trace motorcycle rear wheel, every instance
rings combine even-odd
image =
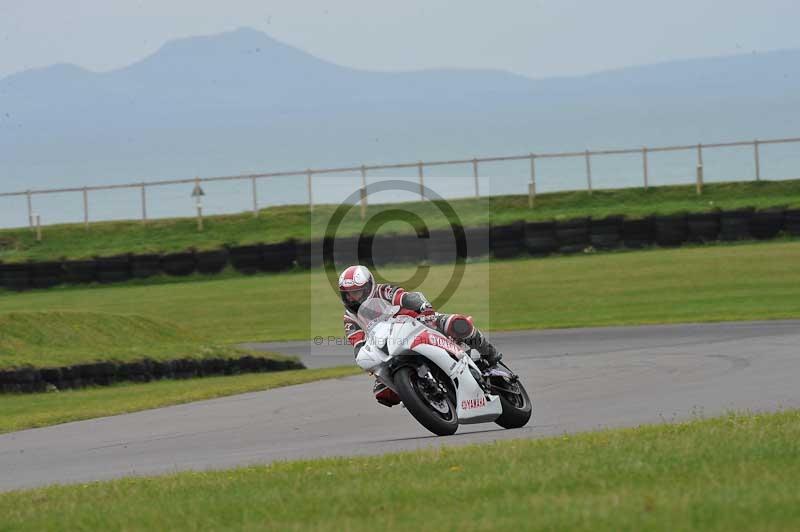
[[[520,381],[518,381],[512,384],[504,383],[504,387],[509,387],[518,393],[513,393],[509,391],[502,391],[498,390],[493,393],[498,393],[502,408],[502,414],[495,421],[495,423],[507,429],[524,427],[529,421],[532,415],[532,402],[525,388]]]
[[[420,383],[421,379],[418,374],[416,368],[407,366],[399,369],[394,375],[394,382],[399,396],[407,409],[417,421],[430,431],[439,436],[451,435],[458,430],[458,419],[455,406],[447,394],[442,393],[441,397],[433,399]]]

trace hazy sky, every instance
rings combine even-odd
[[[800,47],[797,23],[800,18],[800,3],[796,0],[603,0],[405,0],[401,2],[340,0],[271,1],[267,0],[155,0],[126,1],[92,0],[0,0],[0,77],[26,69],[67,61],[93,70],[106,70],[127,65],[157,50],[166,41],[180,37],[218,33],[245,26],[265,31],[274,37],[336,63],[359,68],[389,70],[446,67],[500,68],[535,77],[571,74],[677,59]]]

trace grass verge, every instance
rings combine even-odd
[[[788,411],[775,414],[739,415],[668,425],[646,426],[535,440],[504,441],[488,445],[420,451],[371,457],[300,461],[229,470],[56,487],[0,494],[0,510],[5,526],[16,530],[71,529],[178,530],[261,529],[294,530],[612,530],[797,530],[800,525],[800,492],[796,489],[800,467],[800,412]]]
[[[166,406],[310,382],[323,379],[343,377],[360,373],[359,369],[354,366],[242,375],[173,381],[167,380],[142,384],[120,384],[112,386],[39,394],[4,395],[0,400],[0,433],[9,432],[67,422],[126,413]]]
[[[279,242],[291,238],[308,240],[313,231],[317,238],[333,215],[337,205],[316,205],[312,215],[305,206],[280,206],[261,210],[257,219],[250,213],[206,217],[204,232],[197,233],[195,218],[182,218],[155,220],[145,225],[138,221],[94,222],[87,231],[82,224],[45,226],[43,242],[37,242],[32,231],[25,229],[0,230],[0,261],[13,262],[54,260],[62,258],[76,259],[130,253],[169,252],[190,249],[214,249],[226,245]],[[562,192],[537,195],[535,210],[529,208],[527,196],[501,196],[478,199],[448,200],[464,226],[484,225],[489,223],[502,224],[520,220],[528,221],[572,218],[582,216],[602,217],[612,214],[623,214],[631,217],[682,212],[702,212],[714,209],[731,209],[746,206],[761,208],[776,206],[800,207],[800,180],[706,184],[703,195],[698,197],[693,186],[670,186],[642,189],[596,190],[591,196],[586,192]],[[373,205],[368,208],[368,218],[381,211],[399,207],[419,215],[431,229],[448,227],[449,223],[433,202],[409,202],[396,205]],[[356,208],[343,219],[338,235],[359,234],[363,227]],[[410,231],[406,224],[384,226],[385,231]]]
[[[649,250],[645,251],[469,263],[461,283],[451,299],[438,310],[472,314],[480,327],[496,330],[788,318],[800,318],[800,241],[790,241]],[[175,323],[210,342],[221,344],[252,341],[304,339],[342,334],[341,302],[321,271],[165,284],[58,288],[44,291],[0,295],[0,313],[32,311],[75,311],[105,314],[134,314]],[[433,301],[454,274],[452,266],[433,266],[419,287]],[[378,271],[385,280],[409,279],[414,272],[413,267],[391,267]]]
[[[251,353],[243,349],[206,342],[203,336],[186,328],[175,325],[167,321],[136,315],[122,315],[110,313],[65,311],[27,311],[0,314],[0,369],[18,367],[26,365],[37,367],[55,367],[81,363],[102,361],[125,362],[144,359],[163,360],[186,358],[238,358]],[[259,353],[259,355],[277,359],[287,358],[277,354]]]

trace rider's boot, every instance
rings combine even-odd
[[[373,392],[377,401],[384,406],[391,407],[400,403],[401,401],[399,396],[391,389],[379,380],[377,378],[374,387]]]
[[[478,351],[481,356],[481,359],[486,362],[487,367],[492,367],[498,364],[503,356],[479,329],[475,328],[473,335],[465,341],[470,347]]]
[[[477,327],[474,326],[472,317],[458,314],[441,314],[439,317],[439,330],[448,336],[464,342],[471,348],[477,350],[488,367],[496,365],[502,358],[502,356]]]

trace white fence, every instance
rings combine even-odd
[[[703,150],[737,147],[751,149],[754,167],[753,180],[761,181],[761,146],[775,144],[798,143],[800,138],[782,138],[765,140],[752,140],[732,142],[600,150],[588,150],[572,152],[532,153],[521,155],[401,163],[330,168],[323,168],[211,177],[154,181],[109,185],[33,190],[0,193],[0,197],[17,197],[27,202],[28,222],[32,228],[35,224],[37,217],[34,212],[32,198],[37,195],[80,194],[83,208],[83,222],[88,228],[90,221],[90,196],[91,192],[125,189],[138,189],[142,223],[148,222],[148,192],[161,186],[188,184],[195,187],[197,201],[198,219],[202,217],[202,205],[200,201],[201,184],[205,183],[233,181],[250,181],[253,216],[257,217],[259,210],[258,181],[280,177],[291,177],[306,178],[307,204],[312,212],[314,207],[314,176],[353,173],[361,176],[361,209],[363,217],[367,204],[366,187],[369,171],[407,169],[415,172],[420,185],[419,195],[424,199],[425,168],[471,165],[474,196],[481,197],[480,185],[481,165],[500,162],[529,161],[530,175],[528,186],[529,207],[534,208],[537,186],[537,160],[548,159],[580,158],[584,159],[586,190],[591,194],[593,190],[592,165],[593,158],[606,156],[623,155],[639,157],[642,165],[641,182],[645,189],[652,184],[648,154],[663,152],[696,151],[696,167],[691,170],[696,177],[699,194],[702,190],[703,180]]]

